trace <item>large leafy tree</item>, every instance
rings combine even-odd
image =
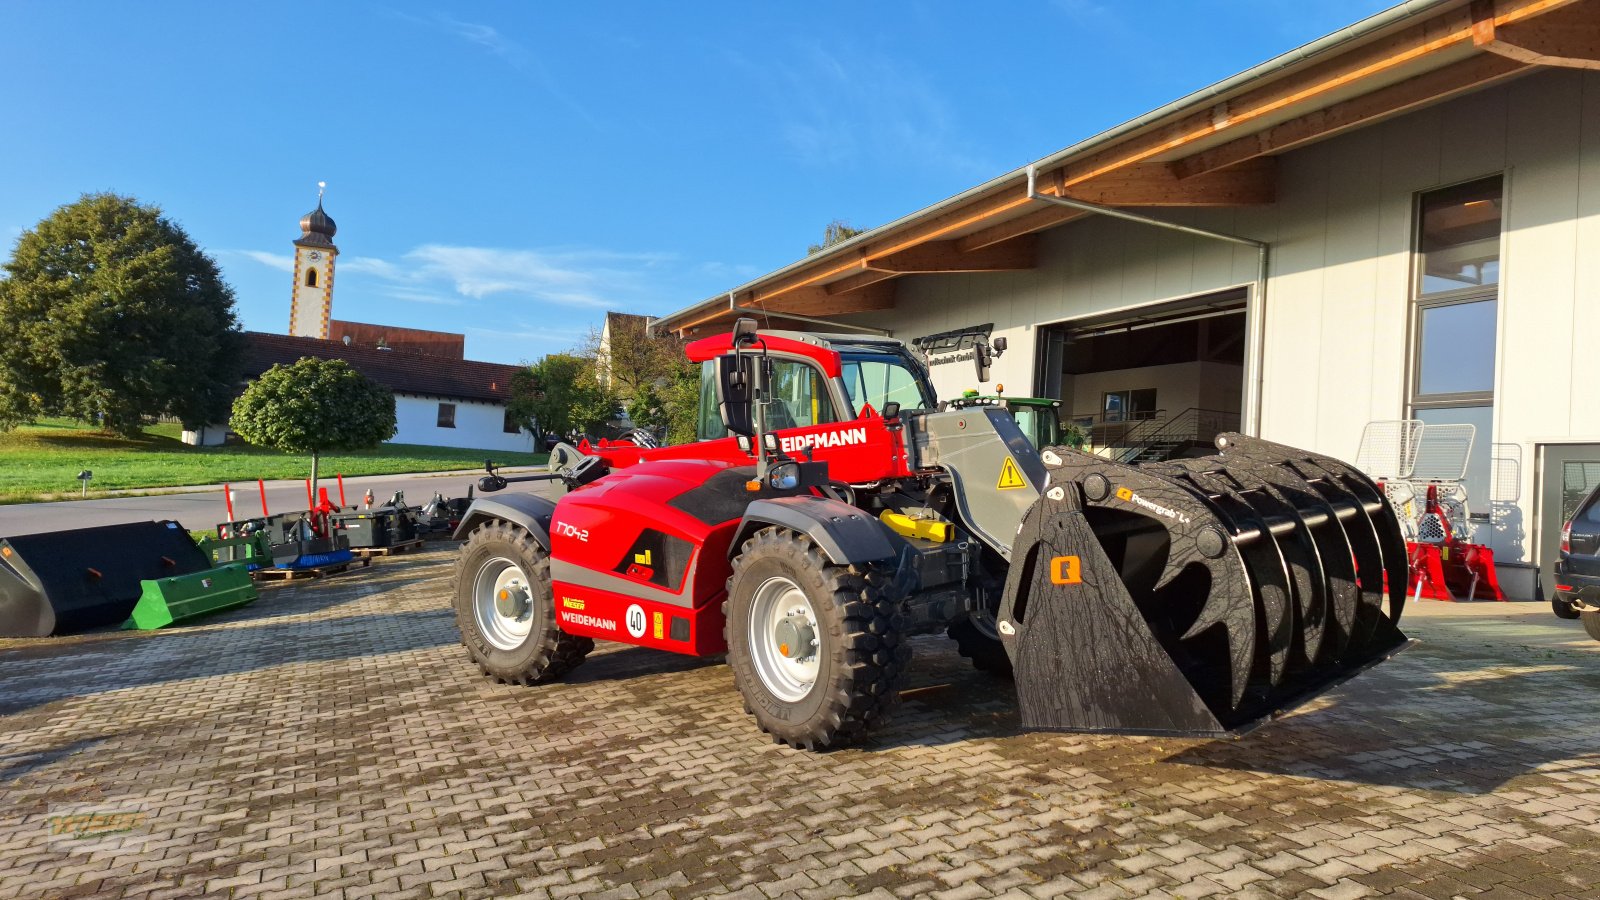
[[[514,375],[511,381],[508,409],[519,421],[535,423],[541,431],[561,435],[574,431],[598,432],[614,417],[618,404],[617,397],[598,376],[594,358],[575,353],[553,353]]]
[[[595,371],[625,407],[629,417],[635,424],[648,429],[665,429],[670,444],[694,440],[694,416],[698,395],[699,366],[688,361],[684,353],[685,341],[671,334],[650,334],[645,322],[640,317],[614,319],[607,344],[602,350],[600,330],[592,329],[580,355],[595,360]]]
[[[150,417],[170,414],[192,427],[221,421],[238,380],[237,358],[243,343],[234,309],[234,295],[211,258],[157,208],[121,195],[90,194],[59,209],[21,236],[0,280],[0,318],[7,336],[0,344],[0,431],[48,415],[67,416],[130,436]]]
[[[247,387],[234,403],[230,427],[249,443],[290,453],[311,455],[313,497],[316,489],[318,459],[322,452],[372,448],[396,434],[396,407],[393,394],[341,360],[301,359],[291,365],[275,365]]]

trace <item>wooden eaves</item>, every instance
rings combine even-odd
[[[1039,192],[1114,207],[1248,206],[1273,203],[1276,193],[1276,154],[1485,87],[1547,65],[1600,67],[1600,0],[1476,0],[1470,3],[1441,3],[1438,11],[1347,50],[1285,67],[1279,75],[1250,82],[1210,102],[1190,104],[1100,146],[1065,152],[1040,164]],[[763,313],[779,326],[785,313],[814,318],[894,308],[896,279],[909,274],[1004,271],[1033,268],[1037,233],[1091,213],[1029,201],[1022,171],[994,181],[963,202],[913,215],[746,286],[721,304],[704,303],[668,316],[656,325],[689,336],[716,330],[747,310]]]

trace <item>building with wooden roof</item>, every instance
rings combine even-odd
[[[947,332],[986,331],[1010,343],[993,372],[1014,393],[1058,397],[1073,418],[1108,435],[1137,420],[1200,431],[1232,428],[1352,459],[1367,421],[1410,419],[1476,426],[1465,479],[1475,537],[1493,547],[1513,595],[1535,596],[1537,566],[1548,576],[1567,507],[1600,476],[1600,398],[1591,363],[1600,333],[1600,0],[1412,0],[1060,151],[674,313],[652,325],[691,337],[728,328],[741,315],[785,328],[880,332],[909,340]],[[947,365],[935,354],[932,375],[944,398],[975,386],[970,365]]]

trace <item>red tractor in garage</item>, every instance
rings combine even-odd
[[[686,352],[702,365],[701,442],[656,449],[629,443],[557,447],[548,475],[504,477],[491,470],[479,487],[491,495],[518,481],[559,480],[569,489],[557,500],[529,492],[479,497],[462,519],[454,603],[463,642],[483,673],[500,681],[533,684],[558,678],[581,663],[597,638],[704,657],[726,655],[737,688],[758,725],[782,743],[814,750],[849,743],[885,719],[896,703],[915,634],[945,630],[977,667],[1014,678],[1024,728],[1204,735],[1235,733],[1314,695],[1407,644],[1397,626],[1405,596],[1383,587],[1407,585],[1405,549],[1394,514],[1369,478],[1337,460],[1239,435],[1223,435],[1215,456],[1130,467],[1064,447],[1034,448],[1002,403],[963,407],[938,404],[921,363],[898,340],[760,331],[744,318],[731,333],[694,341]],[[982,381],[992,351],[985,345],[974,353]]]

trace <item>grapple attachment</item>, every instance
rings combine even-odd
[[[1358,470],[1338,460],[1237,434],[1224,434],[1216,456],[1129,466],[1060,446],[1042,454],[1050,478],[1039,501],[1024,515],[999,613],[1000,635],[1013,662],[1024,728],[1194,735],[1236,734],[1303,702],[1406,647],[1408,641],[1398,629],[1407,578],[1406,550],[1395,516],[1377,486]]]

